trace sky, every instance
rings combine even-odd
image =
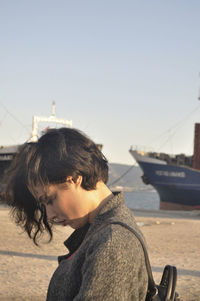
[[[84,132],[97,143],[103,144],[103,152],[110,162],[133,165],[134,161],[129,152],[130,147],[161,152],[193,154],[194,122],[200,122],[200,103],[198,99],[200,84],[200,33],[200,0],[100,0],[0,0],[0,145],[11,145],[26,142],[30,137],[33,115],[42,116],[50,116],[52,101],[56,101],[56,117],[73,121],[73,127]],[[41,123],[40,130],[47,126]]]

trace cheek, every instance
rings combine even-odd
[[[83,209],[80,202],[77,198],[76,195],[70,194],[71,195],[67,197],[69,198],[62,199],[59,204],[59,211],[67,216],[71,219],[79,217],[81,214],[82,216],[82,211]]]
[[[81,195],[76,191],[69,190],[65,190],[60,193],[55,203],[56,206],[55,209],[60,214],[62,214],[66,216],[71,219],[83,216],[84,212],[83,212],[85,208],[84,208],[83,204]]]
[[[58,199],[54,201],[53,206],[56,213],[56,214],[61,216],[61,215],[69,217],[68,216],[71,210],[71,204],[70,200],[66,195],[66,193],[62,193],[64,194],[60,194]]]
[[[54,217],[55,215],[55,211],[53,207],[54,206],[48,205],[46,205],[46,213],[48,218],[50,219]]]

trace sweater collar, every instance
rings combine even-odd
[[[88,232],[88,235],[94,231],[100,225],[108,218],[106,217],[112,217],[112,212],[120,206],[120,204],[124,203],[123,197],[123,193],[117,193],[113,192],[113,197],[108,199],[103,205],[96,216],[92,224],[86,224],[82,227],[78,229],[76,229],[64,243],[65,246],[69,249],[70,253],[72,253],[77,250],[78,246],[79,247]]]

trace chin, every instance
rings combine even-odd
[[[82,227],[82,225],[78,225],[77,223],[73,223],[73,222],[69,224],[70,227],[76,230],[77,229]]]
[[[80,228],[84,226],[86,223],[85,222],[71,221],[73,222],[69,223],[69,226],[74,229],[75,229],[75,230]]]
[[[79,228],[80,227],[72,226],[74,225],[69,225],[71,228],[75,230]]]

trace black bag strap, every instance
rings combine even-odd
[[[130,231],[137,237],[140,242],[144,252],[146,267],[148,275],[148,291],[149,297],[151,297],[155,295],[157,291],[156,285],[154,281],[153,276],[149,259],[146,247],[142,237],[141,236],[137,231],[126,224],[122,222],[118,221],[111,221],[106,223],[107,224],[118,224],[122,226]]]

